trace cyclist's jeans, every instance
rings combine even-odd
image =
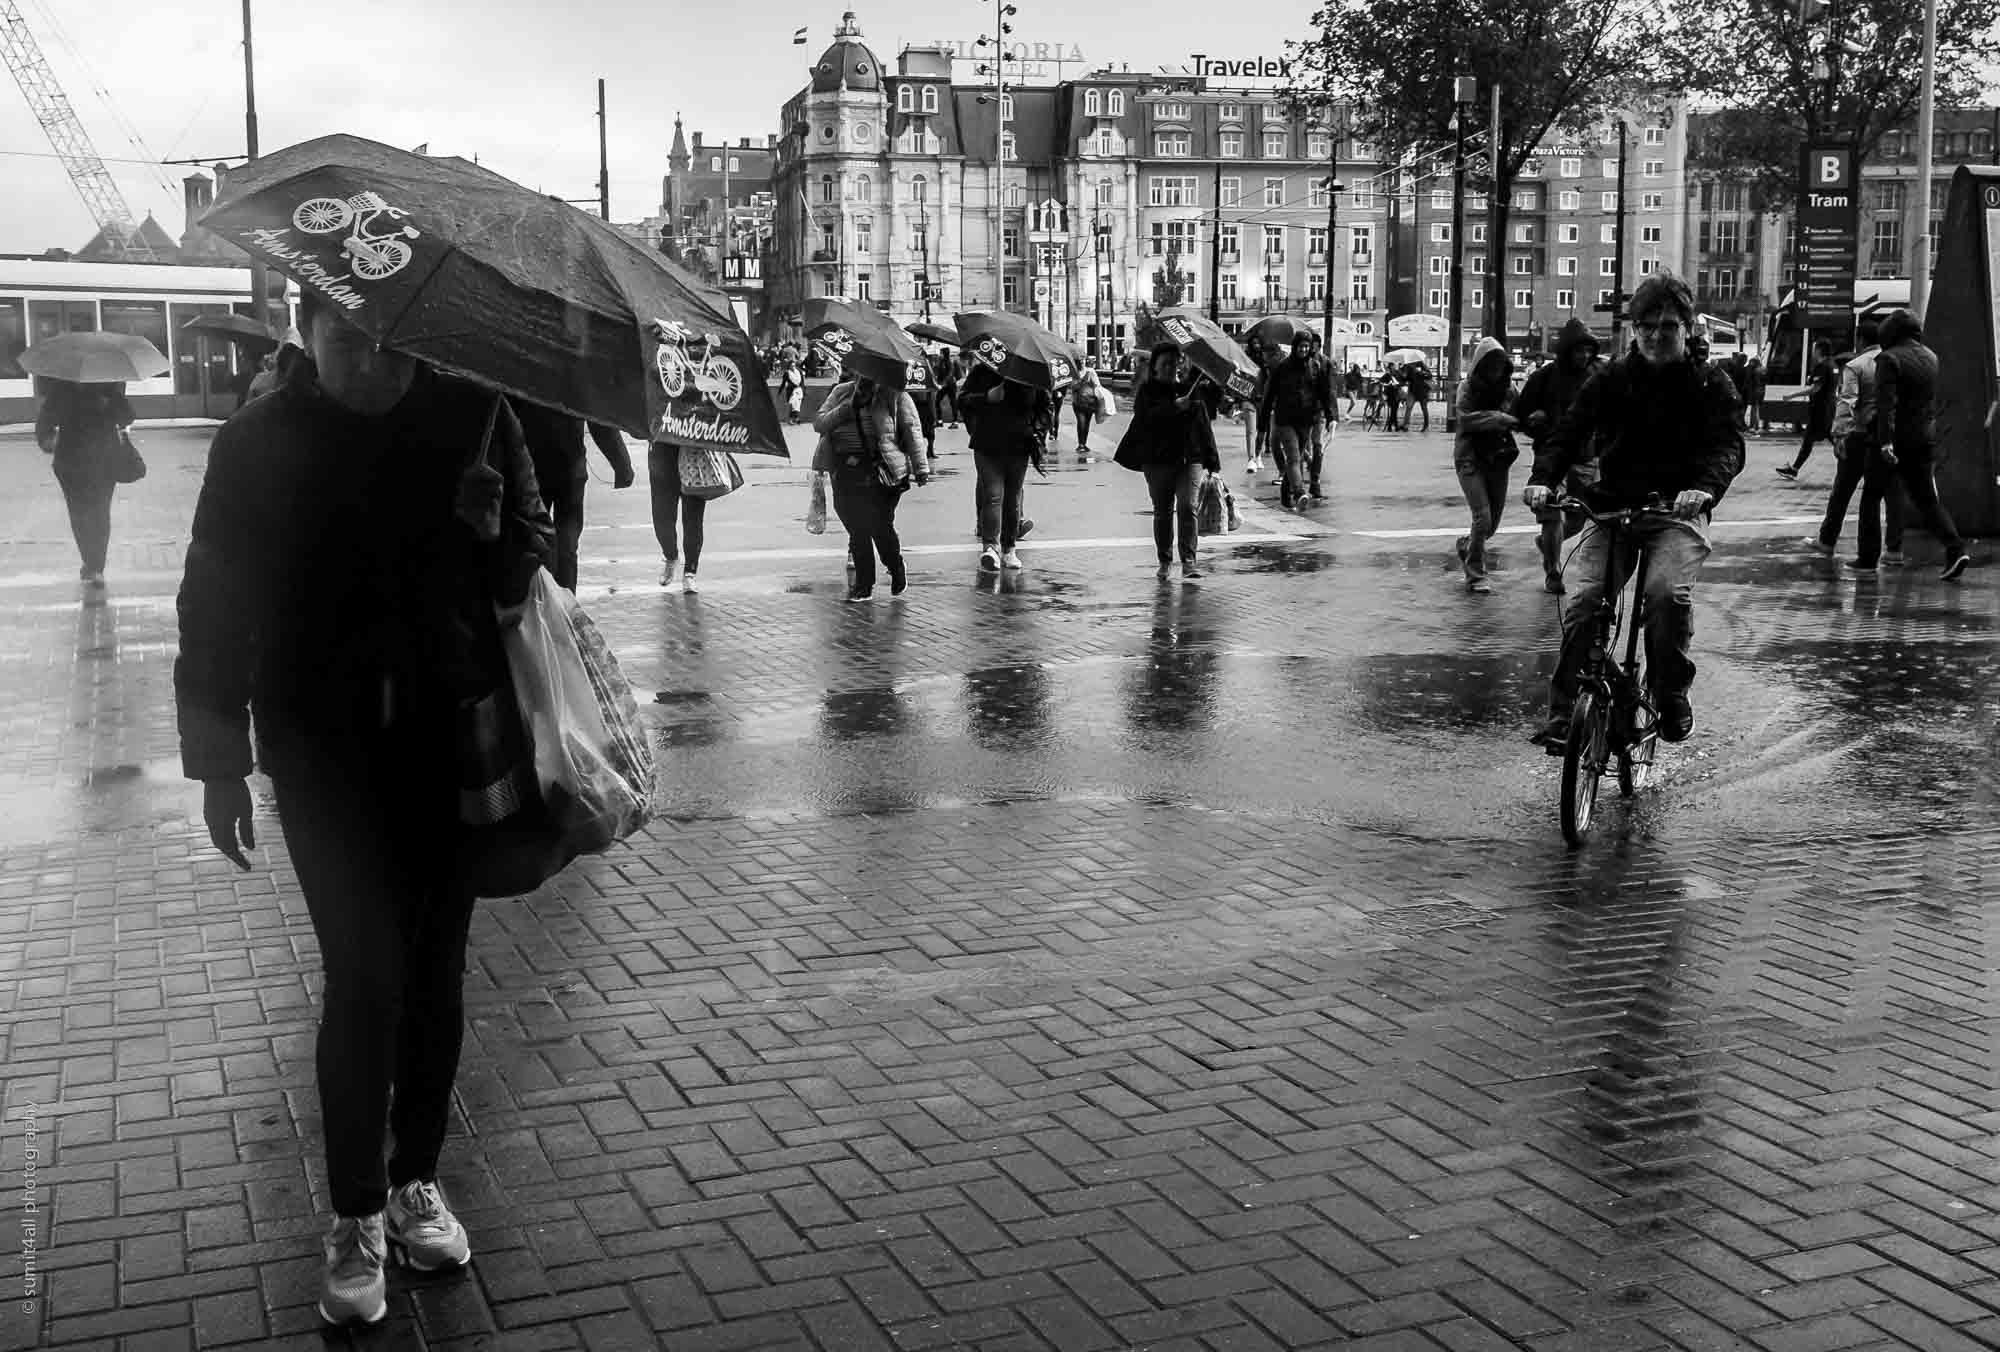
[[[1550,685],[1550,715],[1567,716],[1577,694],[1577,674],[1594,640],[1596,615],[1602,599],[1624,587],[1636,562],[1641,542],[1650,552],[1646,582],[1645,662],[1648,682],[1656,696],[1687,693],[1697,671],[1690,655],[1693,627],[1692,591],[1711,549],[1706,518],[1688,520],[1641,517],[1621,527],[1619,557],[1612,559],[1608,533],[1594,522],[1585,527],[1567,560],[1562,615],[1563,638],[1557,668]]]

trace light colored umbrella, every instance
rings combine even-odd
[[[170,360],[145,338],[119,333],[91,331],[61,334],[34,344],[20,354],[18,364],[33,375],[77,383],[118,383],[141,380],[165,374],[170,370]]]
[[[1388,352],[1382,359],[1386,365],[1397,365],[1415,363],[1428,363],[1428,355],[1414,348],[1401,348]]]

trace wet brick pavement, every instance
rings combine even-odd
[[[1018,581],[973,573],[967,458],[948,432],[941,479],[904,508],[915,584],[906,602],[843,607],[837,540],[803,536],[800,475],[770,468],[714,510],[701,596],[661,595],[641,496],[594,489],[584,592],[640,687],[663,750],[658,819],[632,847],[580,865],[534,898],[482,906],[474,931],[470,1034],[444,1179],[478,1250],[468,1276],[394,1282],[390,1321],[359,1343],[433,1348],[1688,1349],[2000,1347],[2000,1086],[1995,1080],[1997,594],[1988,568],[1950,588],[1921,566],[1860,583],[1798,545],[1819,492],[1776,482],[1766,441],[1726,508],[1700,601],[1698,733],[1583,852],[1560,848],[1551,762],[1528,749],[1552,619],[1526,535],[1504,536],[1494,597],[1465,596],[1449,559],[1459,519],[1443,436],[1343,440],[1336,503],[1302,518],[1256,502],[1199,587],[1155,583],[1135,479],[1071,461],[1029,494],[1039,525]],[[122,499],[107,604],[80,606],[61,508],[31,442],[1,437],[0,1043],[7,1064],[0,1189],[0,1347],[324,1346],[311,1306],[324,1191],[311,1074],[315,949],[266,797],[259,869],[240,876],[207,849],[171,728],[172,596],[204,438],[149,432],[153,476]],[[29,1122],[37,1133],[35,1291],[20,1246]]]

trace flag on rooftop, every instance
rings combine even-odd
[[[807,42],[808,28],[803,25],[795,30],[794,35],[792,40],[794,45],[803,45]]]

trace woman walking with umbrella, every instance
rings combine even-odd
[[[873,599],[877,554],[890,578],[891,596],[899,596],[907,589],[907,573],[895,524],[896,509],[911,482],[928,483],[929,473],[917,409],[911,395],[864,376],[854,376],[834,387],[814,419],[822,438],[822,454],[814,466],[831,474],[834,511],[848,533],[853,578],[846,600],[852,604]]]
[[[1160,581],[1171,577],[1178,535],[1178,556],[1183,578],[1193,580],[1202,577],[1198,564],[1197,502],[1207,474],[1220,472],[1221,466],[1211,424],[1212,408],[1202,389],[1182,387],[1182,352],[1164,344],[1152,352],[1145,379],[1134,399],[1131,423],[1116,455],[1119,464],[1144,472],[1153,509],[1153,523]]]
[[[36,423],[37,444],[53,457],[53,469],[65,501],[80,559],[79,577],[88,587],[103,585],[111,528],[111,506],[117,483],[135,481],[144,470],[124,431],[135,419],[125,395],[125,382],[162,374],[170,367],[166,357],[143,338],[113,333],[86,332],[60,335],[26,349],[19,359],[22,368],[43,379],[44,395]]]

